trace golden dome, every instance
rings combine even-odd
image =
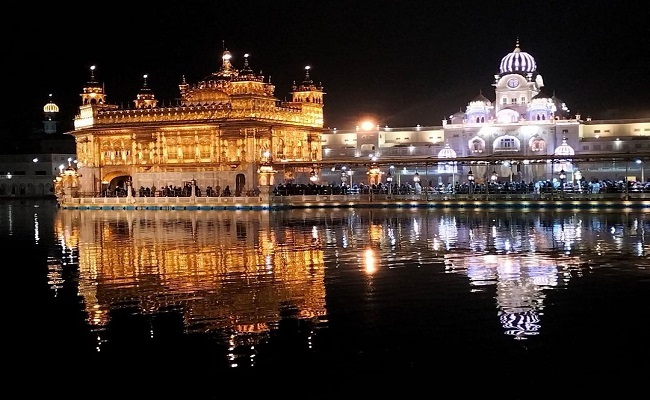
[[[43,111],[46,113],[57,113],[59,112],[59,108],[51,99],[52,95],[50,93],[50,99],[48,103],[43,107]]]

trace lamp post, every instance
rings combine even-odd
[[[470,168],[467,174],[467,178],[469,183],[469,196],[471,200],[473,193],[474,177],[473,172]]]
[[[309,180],[313,183],[314,183],[318,180],[318,176],[316,170],[315,171],[315,166],[312,166],[310,173],[310,175]]]
[[[416,194],[420,194],[422,192],[418,193],[418,189],[417,189],[419,185],[420,179],[419,173],[416,171],[413,177],[414,187],[415,185],[415,190]]]
[[[352,170],[347,170],[346,172],[349,178],[349,183],[351,191],[353,187],[353,181],[352,176],[354,171]]]
[[[498,180],[498,176],[495,169],[493,171],[490,177],[490,182],[486,183],[486,199],[488,198],[489,194],[489,188],[490,184],[496,184],[497,178]]]
[[[582,193],[582,189],[581,185],[582,175],[580,171],[578,170],[577,169],[574,173],[574,177],[577,183],[578,191],[580,193]]]
[[[492,184],[496,185],[498,178],[498,176],[496,170],[493,170],[492,174],[491,175],[490,179],[492,183]]]
[[[566,178],[566,173],[564,169],[562,169],[559,173],[560,184],[561,196],[562,198],[564,195],[564,182]]]
[[[390,170],[389,171],[386,176],[386,180],[388,187],[388,194],[389,198],[392,198],[392,184],[393,178],[391,173]]]
[[[369,196],[371,203],[373,199],[373,186],[376,186],[380,181],[381,171],[378,165],[376,164],[372,164],[369,168],[367,173],[369,176]]]
[[[498,176],[495,170],[493,170],[492,174],[490,180],[491,178],[492,183],[496,183],[496,182],[498,178]]]
[[[513,175],[512,162],[510,161],[504,161],[503,165],[509,167],[509,182],[512,183],[513,179]]]

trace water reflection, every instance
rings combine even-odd
[[[251,211],[229,212],[119,210],[115,211],[58,210],[54,229],[63,254],[52,258],[48,273],[49,285],[55,293],[66,283],[62,268],[78,268],[77,285],[89,326],[95,334],[99,353],[111,342],[105,331],[120,309],[143,316],[176,314],[184,334],[211,335],[227,345],[230,366],[255,365],[258,345],[267,342],[272,332],[278,330],[283,320],[292,319],[308,323],[301,343],[308,351],[318,347],[314,340],[320,331],[329,329],[338,289],[361,292],[361,296],[346,295],[375,308],[394,299],[379,297],[385,288],[409,290],[404,281],[413,268],[444,276],[457,275],[466,278],[467,286],[459,289],[468,295],[493,294],[495,313],[505,335],[518,340],[529,340],[543,333],[545,301],[550,291],[569,288],[571,282],[594,268],[621,266],[615,262],[622,257],[635,259],[628,267],[647,271],[647,246],[645,240],[648,224],[646,215],[588,213],[450,212],[427,210],[298,210],[282,212]],[[458,289],[431,284],[427,291],[412,293],[414,304],[432,302],[433,295]],[[148,334],[153,338],[166,333],[148,318]],[[363,278],[363,287],[352,283],[357,278]],[[346,306],[357,309],[363,305],[350,302]]]
[[[448,242],[447,233],[452,232],[453,239],[468,243],[471,254],[452,253],[445,256],[447,272],[465,274],[470,280],[472,291],[482,291],[491,286],[496,288],[495,298],[499,317],[505,333],[521,340],[539,333],[546,295],[549,289],[567,287],[572,277],[587,272],[593,256],[606,258],[630,251],[636,256],[643,257],[647,251],[644,240],[647,223],[644,218],[623,216],[620,220],[618,216],[587,214],[556,215],[552,220],[548,216],[529,214],[515,220],[509,219],[489,220],[482,224],[475,224],[461,233],[451,228],[440,229],[445,233],[444,240]],[[456,221],[441,219],[440,225],[457,225]],[[627,243],[629,248],[623,248],[626,234],[635,239]],[[596,253],[591,252],[595,246]]]
[[[244,342],[248,346],[262,340],[280,319],[280,314],[287,308],[297,309],[301,318],[313,319],[325,314],[324,264],[320,243],[311,233],[287,229],[273,229],[266,212],[215,213],[185,212],[181,213],[141,212],[78,212],[60,211],[55,229],[68,254],[78,253],[79,293],[83,297],[89,323],[97,333],[97,340],[101,348],[103,328],[108,324],[110,312],[119,307],[134,308],[143,314],[153,314],[173,308],[182,312],[185,332],[218,333],[236,347]]]

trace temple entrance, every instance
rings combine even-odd
[[[102,181],[102,195],[108,197],[125,197],[127,194],[127,182],[131,182],[131,177],[128,175],[120,175],[111,178],[107,180]]]
[[[245,176],[244,174],[237,174],[235,181],[235,196],[238,197],[242,196],[242,195],[244,191],[246,181]]]

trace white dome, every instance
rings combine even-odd
[[[567,143],[567,138],[563,138],[562,143],[562,144],[555,149],[554,154],[555,155],[559,155],[563,156],[570,155],[574,155],[575,153],[574,149],[570,146]]]
[[[520,50],[518,41],[515,48],[515,50],[502,58],[500,65],[500,74],[502,75],[512,73],[517,73],[521,74],[534,73],[536,70],[536,63],[534,58],[529,54]]]
[[[438,153],[438,158],[455,158],[457,157],[457,153],[451,148],[450,148],[448,142],[443,149]]]

